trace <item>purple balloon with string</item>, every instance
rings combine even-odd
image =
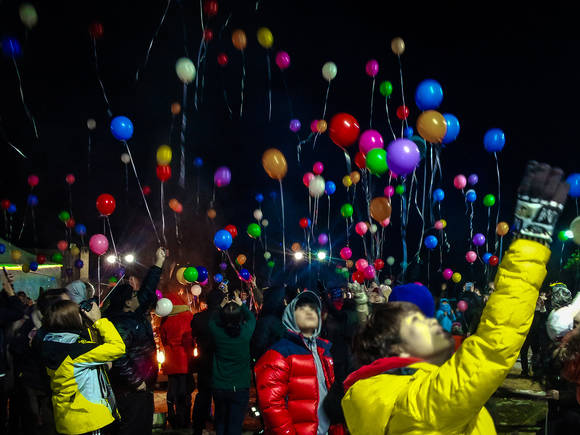
[[[292,119],[290,122],[289,127],[292,132],[297,133],[301,128],[301,122],[297,119]]]
[[[221,271],[225,271],[227,268],[227,264],[224,262],[223,262],[219,264],[219,267]]]
[[[478,183],[479,179],[477,174],[470,174],[468,178],[468,183],[472,186],[476,185]]]
[[[325,245],[327,244],[329,239],[328,240],[328,235],[324,233],[321,233],[318,237],[318,243],[321,245]]]
[[[231,173],[229,168],[225,166],[222,166],[217,169],[214,175],[214,182],[217,187],[224,187],[230,184],[231,180]]]
[[[478,233],[474,235],[472,240],[475,246],[483,246],[485,243],[486,239],[484,235],[480,233]]]

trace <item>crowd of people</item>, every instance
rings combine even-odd
[[[174,307],[169,315],[161,319],[159,334],[165,355],[162,369],[168,378],[166,399],[170,426],[202,434],[211,422],[217,434],[241,434],[253,387],[256,392],[256,405],[264,432],[274,434],[495,433],[494,422],[484,406],[520,358],[522,377],[530,377],[529,350],[532,354],[531,375],[543,384],[551,403],[547,423],[548,433],[565,433],[580,424],[580,299],[562,283],[544,284],[552,233],[566,197],[567,185],[562,182],[562,171],[530,161],[518,192],[514,241],[507,250],[493,282],[467,283],[454,301],[443,291],[436,301],[430,289],[416,282],[389,286],[378,282],[337,286],[319,281],[314,288],[301,288],[283,281],[268,288],[258,288],[254,279],[249,290],[233,289],[226,283],[200,296],[205,309],[195,313],[179,293],[167,293]],[[146,277],[141,281],[121,282],[112,290],[102,313],[87,282],[74,281],[65,288],[42,291],[36,303],[14,293],[9,274],[2,274],[3,291],[0,302],[0,426],[9,433],[50,434],[143,434],[152,433],[155,387],[158,377],[157,351],[150,315],[157,301],[156,291],[167,252],[160,247]]]

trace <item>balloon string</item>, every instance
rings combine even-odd
[[[474,212],[473,203],[470,203],[470,207],[469,224],[470,235],[469,240],[469,245],[471,248],[471,244],[473,240],[473,224]]]
[[[501,206],[501,185],[500,172],[499,161],[498,157],[497,152],[494,152],[494,155],[496,163],[497,180],[498,186],[498,192],[497,211],[496,216],[495,227],[496,229],[499,221],[500,210]],[[498,238],[497,232],[495,232],[494,239],[494,250],[498,249],[497,248],[498,241],[497,240],[497,236]]]
[[[282,180],[279,180],[280,188],[281,203],[282,219],[282,228],[283,234],[282,232],[283,242],[283,266],[285,271],[286,269],[286,255],[285,234],[285,215],[284,198],[282,184]]]
[[[246,72],[244,51],[242,49],[241,53],[242,59],[242,68],[241,89],[241,93],[240,112],[240,119],[243,115],[244,94],[245,84]]]
[[[35,119],[31,113],[25,101],[24,96],[21,77],[17,63],[13,56],[12,59],[16,72],[18,80],[19,88],[19,92],[22,104],[25,112],[27,116],[32,124],[34,132],[35,138],[38,139],[39,137]]]
[[[200,198],[200,175],[199,170],[197,176],[196,195],[196,210],[200,209],[199,208]]]
[[[21,229],[19,235],[18,240],[21,240],[22,235],[24,230],[26,218],[29,207],[30,207],[28,203],[25,209],[25,212],[23,217]]]
[[[183,2],[179,1],[178,2],[178,3],[181,9],[181,15],[180,13],[182,25],[183,43],[185,55],[189,58],[189,52],[187,46],[187,30],[185,20],[186,13],[183,9]]]
[[[503,236],[501,236],[500,239],[500,245],[499,258],[501,264],[501,260],[503,255]]]
[[[123,140],[122,142],[124,143],[128,154],[129,154],[130,160],[138,185],[140,191],[149,217],[156,237],[159,245],[161,245],[161,241],[158,233],[147,202],[140,180],[137,173],[133,158],[132,157],[130,149],[127,141]]]
[[[165,226],[164,205],[164,183],[165,182],[161,181],[160,192],[160,204],[161,208],[162,226],[162,234],[165,246],[167,246],[167,242],[165,232]]]
[[[87,162],[87,173],[90,175],[91,166],[90,161],[91,156],[92,138],[92,134],[90,130],[89,131],[88,137]]]
[[[329,94],[331,83],[329,80],[328,84],[324,101],[322,117],[321,120],[324,120],[326,115],[327,106]],[[321,134],[318,130],[317,132],[314,139],[313,145],[313,149],[315,148],[318,136]]]
[[[329,249],[329,257],[332,258],[332,244],[330,226],[330,210],[331,206],[330,201],[330,195],[327,195],[328,204],[327,227],[328,231]]]
[[[106,91],[104,85],[100,76],[97,51],[96,40],[95,38],[92,38],[93,49],[93,53],[95,64],[96,76],[102,91],[103,96],[107,107],[107,113],[109,117],[112,117],[112,113],[108,97],[107,96]]]
[[[98,291],[98,296],[99,306],[101,303],[101,271],[100,273],[101,265],[101,257],[100,254],[97,258],[97,271]]]
[[[417,188],[415,191],[414,201],[415,207],[419,216],[421,220],[421,234],[419,239],[419,243],[415,259],[420,262],[420,253],[423,239],[425,230],[425,221],[423,213],[423,210],[420,209],[417,202],[417,193],[419,189],[417,176],[416,175],[416,169],[413,172],[413,179],[417,184]],[[423,204],[424,206],[425,192],[425,177],[423,183]]]
[[[398,59],[400,76],[401,89],[403,106],[407,107],[406,106],[405,97],[403,80],[403,76],[402,63],[400,55],[397,55]],[[403,126],[408,126],[407,121],[407,119],[404,119],[402,123],[401,137],[403,137]]]
[[[269,48],[266,52],[267,73],[268,87],[268,121],[271,121],[272,103],[272,95],[271,74],[271,65],[270,56],[270,52]]]
[[[187,85],[185,82],[183,85],[182,114],[182,119],[180,136],[181,142],[180,149],[181,153],[180,166],[179,185],[183,188],[185,188],[185,138],[187,119],[186,113],[187,95]]]
[[[169,9],[172,0],[168,0],[167,5],[163,14],[161,20],[156,29],[147,49],[144,63],[142,68],[146,67],[149,59],[151,50],[155,39],[156,39],[161,28],[163,24]],[[139,80],[140,69],[138,69],[136,73],[135,80],[137,83]]]
[[[199,86],[200,70],[200,66],[202,54],[202,51],[204,51],[205,45],[204,35],[202,33],[202,37],[200,43],[197,60],[197,72],[195,80],[195,84],[194,103],[195,109],[198,110],[198,96]],[[202,23],[202,31],[203,33],[203,25]]]
[[[69,211],[71,218],[73,217],[72,206],[72,188],[70,184],[68,186],[68,191],[69,207]]]
[[[116,256],[118,259],[118,254],[116,249],[116,245],[114,239],[110,222],[108,216],[105,216],[106,223],[108,227],[110,236],[115,254],[115,258]]]
[[[430,224],[433,225],[434,223],[433,200],[433,192],[434,176],[435,172],[434,169],[433,150],[433,146],[431,143],[430,152],[430,160],[431,170],[430,185],[429,190],[430,212]]]
[[[230,13],[222,26],[219,32],[218,37],[221,41],[224,30],[229,26],[229,24],[230,20],[233,14],[233,12],[230,12]]]
[[[370,105],[370,117],[369,128],[371,128],[372,130],[373,114],[374,101],[375,85],[375,77],[373,77],[372,82],[371,96]]]
[[[408,264],[407,263],[407,253],[406,230],[406,219],[405,215],[406,205],[406,200],[405,195],[401,195],[401,234],[403,251],[402,274],[403,281],[404,281]]]
[[[345,149],[343,149],[344,154],[345,158],[346,166],[347,170],[347,174],[350,174],[351,172],[351,159],[349,154],[347,150]]]
[[[176,240],[178,244],[181,244],[179,229],[179,219],[178,214],[174,212],[175,224],[175,226]]]
[[[490,225],[490,217],[491,207],[488,207],[487,210],[488,219],[487,220],[486,239],[486,252],[488,252],[488,244]]]
[[[229,119],[231,119],[233,115],[232,109],[231,108],[229,102],[227,91],[223,75],[223,72],[220,68],[220,77],[221,83],[223,90],[223,95],[225,104],[228,111],[228,115]]]
[[[397,138],[393,128],[392,125],[390,118],[388,103],[388,97],[385,97],[385,106],[387,121],[388,125],[394,140],[398,139]]]

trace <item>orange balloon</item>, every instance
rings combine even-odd
[[[240,265],[244,265],[246,263],[247,259],[245,255],[243,254],[239,254],[236,259],[236,262]]]
[[[399,37],[397,37],[392,39],[391,44],[391,48],[394,54],[398,55],[399,56],[404,53],[405,49],[405,43],[403,39]]]
[[[177,209],[178,209],[180,204],[178,200],[174,198],[169,201],[169,206],[175,213]]]
[[[390,200],[385,197],[376,197],[371,200],[370,207],[371,217],[379,222],[383,222],[385,219],[390,218],[392,210]]]
[[[247,39],[246,35],[244,31],[240,29],[236,29],[232,34],[232,42],[235,48],[241,51],[242,51],[246,48],[247,44]]]
[[[266,172],[272,179],[281,180],[286,176],[288,168],[286,160],[282,152],[275,148],[270,148],[263,153],[262,160],[262,164]]]
[[[433,110],[429,110],[424,112],[418,117],[416,125],[418,132],[422,138],[431,143],[441,143],[446,133],[447,129],[446,121],[442,114]]]
[[[181,105],[177,102],[175,102],[171,104],[171,113],[174,115],[178,115],[181,111]]]
[[[505,222],[499,222],[497,225],[496,229],[496,233],[500,236],[502,237],[506,235],[509,231],[509,225]]]
[[[360,180],[361,177],[359,172],[358,171],[354,171],[350,173],[350,178],[353,184],[357,184]]]
[[[296,252],[299,251],[300,251],[301,247],[299,243],[295,242],[296,243],[293,243],[291,247],[292,251]]]
[[[347,260],[346,263],[346,267],[350,269],[351,268],[352,268],[354,264],[352,260]]]
[[[214,209],[210,209],[207,211],[207,215],[210,219],[214,219],[216,216],[216,211]]]
[[[325,133],[327,129],[327,122],[324,120],[319,120],[317,123],[317,132],[321,134]]]

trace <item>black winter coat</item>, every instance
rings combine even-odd
[[[285,336],[286,330],[281,322],[285,307],[286,288],[282,286],[279,287],[273,287],[265,290],[263,294],[263,305],[257,321],[253,337],[251,343],[251,355],[253,359],[257,361],[269,348]]]

